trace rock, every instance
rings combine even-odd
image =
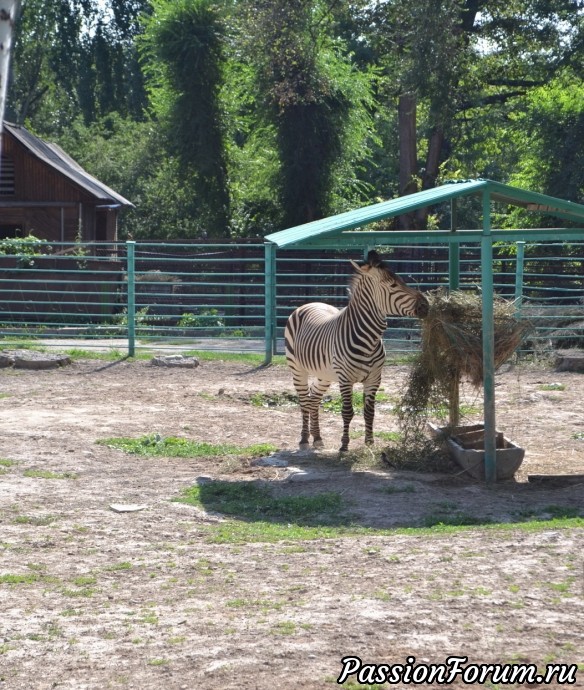
[[[179,354],[175,355],[163,355],[152,357],[151,364],[155,366],[183,368],[195,368],[199,366],[200,362],[196,357],[188,357]]]
[[[17,350],[13,351],[4,351],[0,356],[0,367],[14,366],[15,368],[40,370],[57,368],[63,366],[70,365],[72,361],[70,357],[66,355],[25,350]]]
[[[256,466],[269,467],[288,467],[289,462],[283,458],[275,456],[268,456],[270,457],[265,457],[254,460],[250,464]]]
[[[128,513],[141,511],[149,507],[145,505],[131,504],[110,504],[109,508],[113,511],[117,513]]]
[[[286,480],[292,482],[321,481],[331,478],[330,477],[330,473],[314,470],[304,470],[290,466],[289,471],[290,473]]]
[[[2,352],[0,355],[0,368],[4,368],[13,366],[15,360],[14,356],[10,353],[6,352]]]
[[[580,372],[584,372],[584,350],[576,349],[570,349],[568,350],[558,350],[556,353],[555,366],[555,370],[559,372],[563,371]]]

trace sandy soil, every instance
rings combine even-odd
[[[519,528],[527,519],[584,513],[584,486],[550,487],[527,483],[528,474],[584,474],[584,376],[531,365],[509,367],[496,378],[498,426],[527,452],[516,479],[489,488],[459,474],[420,474],[367,465],[361,439],[351,442],[360,462],[339,462],[340,416],[325,412],[322,428],[330,450],[317,454],[296,452],[300,413],[293,407],[251,405],[254,393],[292,393],[291,378],[283,366],[257,370],[241,363],[205,362],[195,370],[163,369],[144,362],[81,362],[53,371],[0,370],[0,458],[13,461],[0,465],[0,689],[20,690],[134,688],[142,690],[335,688],[343,657],[354,655],[369,663],[443,662],[450,655],[467,656],[470,663],[580,664],[576,687],[584,688],[584,529]],[[435,516],[467,515],[478,520],[507,523],[507,529],[474,528],[450,534],[417,529],[339,538],[251,543],[214,543],[213,530],[227,522],[223,516],[169,500],[202,477],[266,482],[280,495],[294,495],[340,492],[356,525],[376,528],[419,527]],[[259,467],[238,459],[153,459],[131,456],[95,442],[110,436],[136,437],[153,432],[242,446],[260,442],[277,445],[290,467]],[[383,390],[396,396],[408,371],[405,367],[387,367],[384,375]],[[376,431],[397,429],[388,404],[377,412]],[[147,507],[135,513],[115,513],[111,504],[139,504]],[[467,404],[481,405],[476,392],[465,392]],[[30,470],[50,471],[62,478],[45,478]],[[355,418],[354,429],[363,429],[362,420]]]

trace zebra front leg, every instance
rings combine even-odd
[[[324,444],[321,437],[319,422],[319,407],[323,396],[330,386],[331,382],[319,379],[310,386],[310,431],[312,435],[314,448],[323,448]]]
[[[340,381],[340,389],[342,400],[342,409],[343,431],[340,453],[348,451],[349,439],[349,431],[350,423],[354,415],[352,400],[353,384],[346,381]]]
[[[380,376],[378,376],[374,379],[366,380],[363,385],[364,409],[365,435],[365,443],[368,447],[374,444],[373,427],[375,412],[375,397],[380,385]]]
[[[308,384],[308,373],[294,369],[293,374],[293,383],[297,393],[301,410],[302,422],[301,438],[299,444],[300,450],[307,450],[309,447],[310,421],[310,398]]]

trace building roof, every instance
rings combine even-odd
[[[521,207],[525,209],[555,216],[573,222],[584,223],[584,205],[578,204],[485,179],[478,179],[447,183],[435,188],[415,193],[322,219],[267,235],[264,239],[280,247],[300,246],[325,240],[330,241],[334,239],[343,244],[343,233],[366,225],[376,221],[402,215],[421,208],[431,206],[460,197],[488,194],[491,200]],[[426,235],[430,240],[434,231],[427,231]],[[369,233],[369,240],[375,233]],[[382,233],[389,236],[393,233]]]
[[[128,207],[134,207],[132,203],[87,172],[57,144],[47,142],[35,136],[23,127],[4,121],[4,131],[8,131],[30,154],[60,173],[104,205]]]

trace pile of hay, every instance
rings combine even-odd
[[[483,381],[482,306],[482,300],[479,294],[467,291],[448,292],[442,288],[429,296],[430,307],[428,315],[422,322],[422,342],[421,351],[411,370],[405,393],[398,408],[398,417],[403,440],[400,448],[392,448],[392,457],[428,454],[427,422],[432,410],[448,408],[449,426],[459,425],[459,384],[464,378],[477,388]],[[530,323],[516,319],[516,308],[514,303],[495,296],[493,304],[495,352],[494,356],[496,369],[510,358],[531,328]]]
[[[422,355],[420,363],[434,380],[446,379],[445,372],[454,373],[458,379],[467,378],[475,388],[483,383],[482,308],[481,296],[472,292],[454,291],[449,293],[444,289],[439,289],[431,298],[430,308],[428,316],[422,323]],[[496,296],[493,300],[494,326],[494,349],[495,369],[507,361],[521,343],[531,326],[527,321],[518,320],[515,315],[516,307],[514,303]]]

